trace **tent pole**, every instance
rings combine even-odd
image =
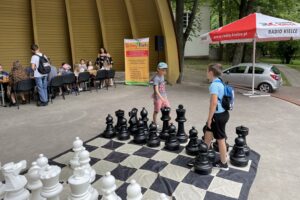
[[[254,93],[255,78],[255,68],[256,52],[256,36],[253,41],[253,58],[252,67],[253,65],[252,70],[252,93],[254,96],[255,91]]]

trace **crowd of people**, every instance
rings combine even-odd
[[[62,75],[66,75],[72,73],[78,78],[79,74],[83,72],[90,72],[100,70],[110,70],[113,66],[113,62],[112,58],[105,48],[101,48],[94,62],[90,60],[81,59],[78,64],[75,64],[73,69],[70,64],[64,63],[58,68],[52,65],[50,58],[43,54],[39,49],[38,45],[34,44],[31,47],[32,54],[31,61],[31,66],[24,68],[18,60],[13,62],[10,72],[4,71],[3,67],[0,63],[0,80],[9,79],[3,83],[5,101],[9,103],[10,106],[16,106],[16,98],[21,98],[21,103],[26,105],[27,101],[24,94],[20,92],[20,97],[16,97],[14,91],[18,82],[24,80],[31,79],[35,81],[36,89],[35,91],[38,93],[38,106],[47,106],[49,100],[48,96],[48,92],[51,81],[54,77]],[[41,73],[39,68],[42,63],[40,62],[43,57],[49,62],[51,68],[48,73]],[[59,89],[59,96],[65,91],[69,92],[74,89],[76,89],[68,85],[64,87]],[[83,88],[81,85],[77,85],[77,89],[82,92]],[[95,76],[95,73],[91,73],[91,80],[93,80]],[[110,80],[107,84],[112,85],[112,81]],[[103,87],[103,84],[100,84],[100,87]],[[93,81],[90,83],[93,84]]]

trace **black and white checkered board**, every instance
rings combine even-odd
[[[177,200],[228,200],[237,199],[246,200],[251,186],[255,177],[260,156],[255,152],[251,150],[249,165],[244,168],[238,168],[230,165],[229,171],[224,171],[214,168],[211,175],[200,175],[196,173],[185,164],[194,158],[185,153],[184,146],[181,146],[180,150],[175,152],[170,152],[163,149],[164,143],[162,142],[160,147],[156,148],[150,148],[144,145],[137,145],[130,141],[119,141],[116,139],[111,140],[100,137],[96,137],[84,143],[85,147],[90,153],[92,166],[96,171],[97,175],[93,185],[99,192],[99,180],[108,170],[116,179],[117,188],[116,193],[124,200],[126,199],[126,189],[131,179],[134,179],[141,185],[144,196],[143,200],[154,200],[159,199],[159,194],[164,193]],[[65,182],[72,173],[72,170],[67,166],[73,155],[72,149],[61,154],[50,159],[50,164],[57,165],[62,167],[61,180]]]

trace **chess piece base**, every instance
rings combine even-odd
[[[230,162],[233,166],[240,167],[246,167],[248,165],[248,161],[250,161],[246,158],[235,158],[231,156],[230,158]]]

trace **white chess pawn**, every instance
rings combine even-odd
[[[61,169],[57,166],[50,166],[48,165],[47,167],[39,172],[40,178],[43,184],[41,195],[43,197],[48,199],[46,200],[59,200],[59,194],[62,192],[63,188],[62,184],[59,183],[59,176],[61,172]]]
[[[138,183],[137,184],[135,180],[131,180],[130,183],[127,188],[127,198],[125,199],[130,200],[142,200],[143,196],[141,191],[141,187]]]
[[[24,160],[17,163],[15,163],[11,162],[4,165],[1,169],[5,179],[5,186],[4,190],[5,190],[4,200],[28,200],[29,196],[29,191],[25,189],[25,187],[27,183],[25,176],[21,175],[20,174],[21,171],[25,169],[27,164],[25,160]]]
[[[40,193],[41,193],[42,186],[43,186],[41,181],[40,179],[39,172],[41,168],[38,166],[36,162],[33,162],[31,167],[28,171],[27,176],[28,181],[27,185],[27,189],[28,189],[31,191],[30,200],[44,200],[46,199],[42,197]]]
[[[95,170],[90,166],[90,155],[88,151],[87,150],[83,150],[83,151],[79,153],[79,157],[80,167],[82,167],[84,169],[85,173],[89,175],[90,177],[90,183],[91,183],[95,180],[96,174]]]
[[[68,182],[71,188],[71,193],[69,197],[68,196],[68,200],[98,200],[98,193],[91,185],[89,181],[90,181],[90,177],[84,172],[83,168],[79,167],[77,168],[75,168],[74,173],[68,180]]]
[[[80,166],[79,157],[80,152],[81,152],[86,149],[85,148],[83,145],[83,141],[78,137],[76,137],[74,142],[73,143],[73,148],[72,150],[74,151],[74,155],[72,159],[70,161],[70,166],[72,169],[76,169],[75,168]]]
[[[160,196],[159,200],[169,200],[169,198],[165,195],[167,194],[162,193],[164,194],[160,194]]]
[[[37,160],[36,161],[37,165],[41,168],[41,170],[45,169],[48,165],[48,158],[43,155],[45,154],[39,154],[39,156]]]
[[[106,172],[106,173],[100,180],[100,192],[103,196],[102,200],[121,200],[121,199],[115,192],[116,188],[117,189],[115,177],[111,175],[111,173],[110,172]]]

